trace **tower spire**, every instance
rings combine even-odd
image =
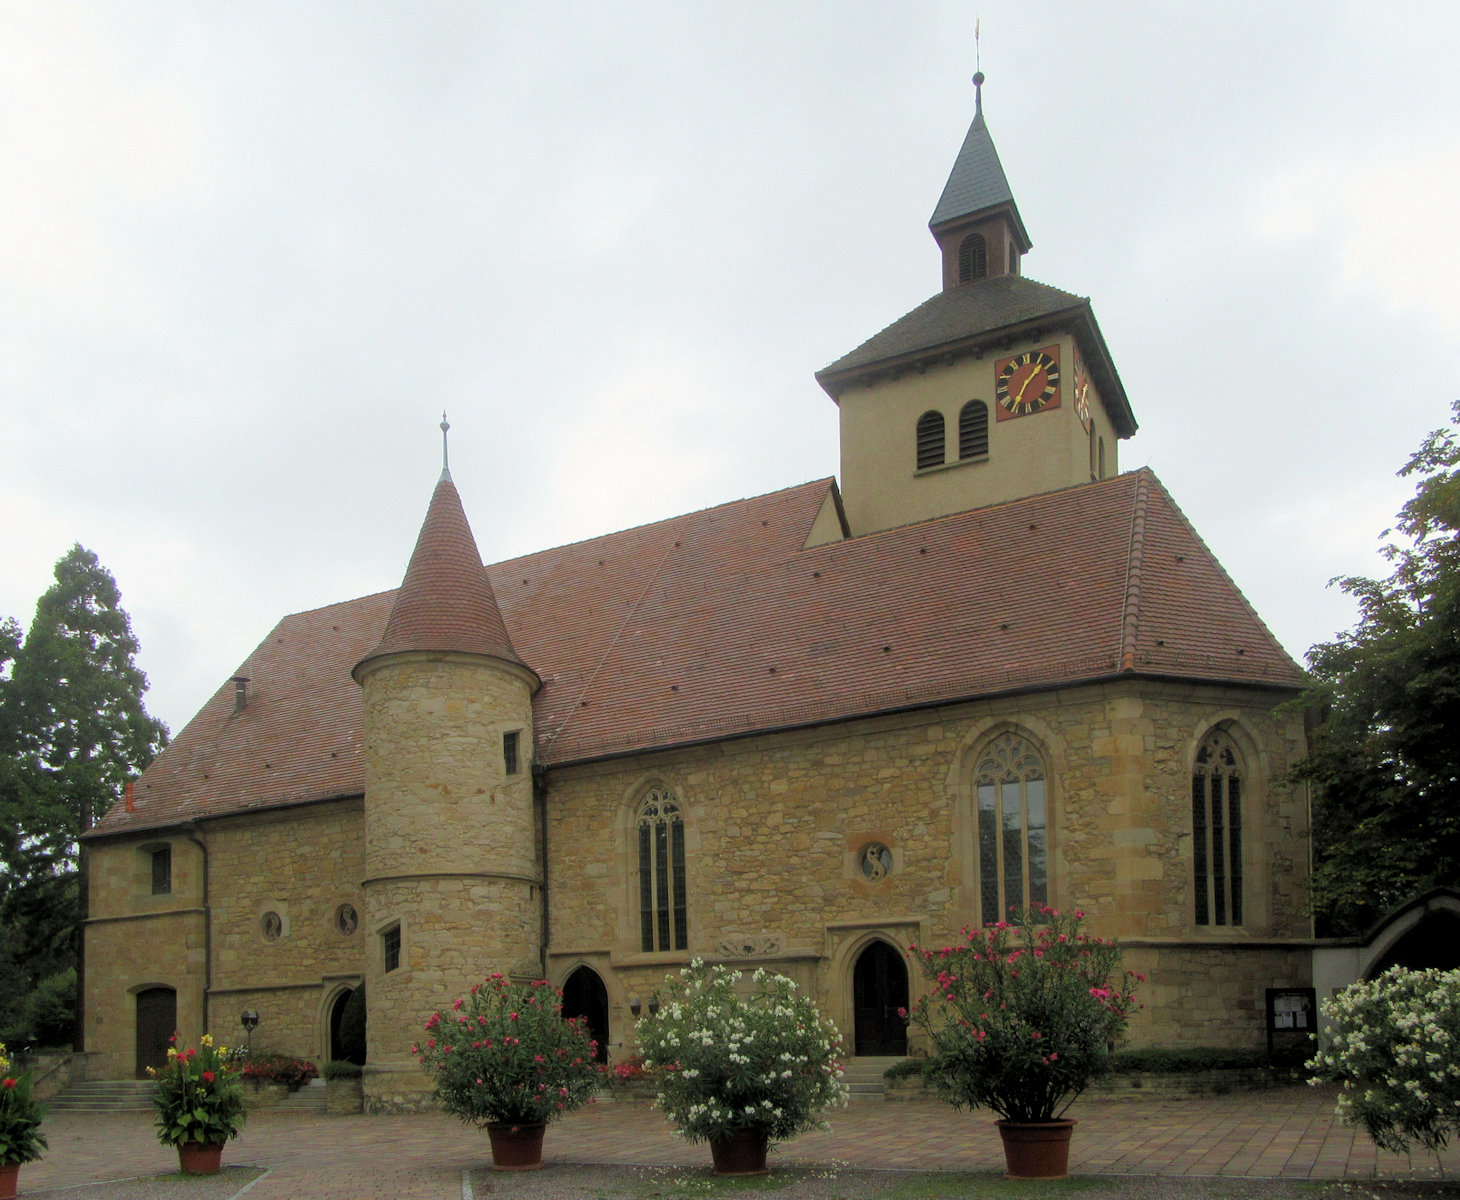
[[[440,481],[452,482],[449,467],[447,437],[450,427],[444,408],[440,425],[443,441],[443,466]]]

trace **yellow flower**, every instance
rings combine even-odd
[[[205,1033],[200,1039],[200,1045],[207,1047],[212,1047],[214,1040],[211,1034]]]
[[[170,1061],[177,1057],[178,1053],[175,1047],[169,1047],[167,1051],[167,1056]]]
[[[156,1068],[149,1066],[146,1068],[146,1072],[149,1077],[155,1078],[157,1074]]]

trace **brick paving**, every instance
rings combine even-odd
[[[1218,1176],[1299,1180],[1460,1179],[1460,1147],[1438,1156],[1418,1150],[1411,1158],[1378,1152],[1366,1135],[1334,1119],[1332,1091],[1295,1088],[1213,1097],[1083,1099],[1068,1113],[1080,1122],[1072,1144],[1070,1172],[1081,1175]],[[491,1165],[486,1135],[444,1116],[342,1117],[266,1111],[253,1115],[242,1136],[225,1149],[224,1164],[268,1169],[247,1191],[248,1200],[419,1198],[460,1200],[462,1171]],[[832,1116],[830,1132],[806,1134],[774,1151],[772,1165],[1002,1172],[999,1138],[987,1113],[961,1114],[938,1103],[884,1103],[858,1102]],[[21,1194],[176,1171],[176,1153],[154,1140],[150,1114],[56,1114],[45,1122],[51,1150],[43,1161],[22,1167]],[[707,1168],[708,1149],[678,1142],[661,1116],[642,1102],[609,1101],[571,1115],[548,1129],[545,1158],[550,1162]]]

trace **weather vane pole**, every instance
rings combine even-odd
[[[443,463],[442,480],[450,480],[448,453],[448,433],[450,426],[444,409],[440,426],[443,439]]]
[[[980,39],[980,28],[981,20],[976,17],[975,28],[975,42],[976,72],[981,74]]]

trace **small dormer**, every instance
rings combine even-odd
[[[941,250],[943,290],[989,277],[1020,274],[1020,261],[1032,246],[983,116],[981,93],[984,76],[981,71],[972,78],[976,89],[976,112],[928,226]]]

